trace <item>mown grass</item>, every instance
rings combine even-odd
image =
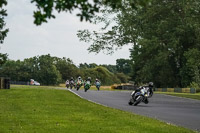
[[[200,93],[194,93],[196,94],[188,93],[181,93],[167,92],[155,92],[161,94],[165,94],[175,96],[187,98],[195,99],[200,100]]]
[[[11,86],[11,90],[0,90],[0,132],[3,133],[11,132],[22,133],[33,133],[31,132],[40,133],[52,133],[50,132],[59,133],[101,133],[188,133],[193,132],[191,130],[164,123],[157,120],[137,115],[131,113],[110,108],[95,104],[82,99],[78,97],[70,92],[65,90],[53,89],[54,87],[21,86]]]

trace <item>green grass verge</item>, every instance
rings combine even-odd
[[[167,92],[154,92],[160,94],[165,94],[175,96],[188,98],[200,100],[200,93],[194,93],[196,94],[188,93],[181,93]]]
[[[193,132],[191,130],[164,123],[157,120],[137,115],[131,113],[110,108],[95,104],[82,99],[78,97],[70,92],[65,90],[51,89],[56,87],[48,87],[26,86],[11,86],[11,90],[0,90],[0,132],[3,133],[11,132],[24,133],[29,133],[33,132],[38,133],[49,133],[53,132],[60,133],[67,133],[65,132],[74,133],[93,133],[91,132],[100,133],[188,133]]]

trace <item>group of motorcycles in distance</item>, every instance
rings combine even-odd
[[[128,103],[130,105],[132,105],[137,106],[139,103],[144,102],[146,104],[150,103],[149,102],[148,98],[152,97],[153,95],[153,82],[149,82],[148,86],[141,86],[139,87],[131,93],[131,97]]]
[[[69,81],[68,79],[66,82],[67,83],[65,83],[67,88],[73,89],[73,88],[77,90],[77,91],[81,88],[82,84],[84,87],[84,91],[87,92],[87,90],[89,90],[91,86],[92,82],[91,81],[91,77],[88,77],[84,82],[80,76],[75,80],[74,80],[72,76]],[[96,77],[95,84],[95,85],[98,91],[100,90],[101,83],[100,80],[99,81]]]

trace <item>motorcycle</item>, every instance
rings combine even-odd
[[[68,89],[70,85],[68,84],[66,84],[66,86]]]
[[[77,81],[76,88],[77,92],[79,90],[82,85],[82,83],[79,79],[79,81]]]
[[[96,87],[99,92],[99,90],[101,85],[100,82],[96,82]]]
[[[87,89],[88,91],[91,86],[90,81],[86,81],[84,85],[84,91],[87,92]]]
[[[139,88],[140,90],[136,92],[136,90],[134,90],[131,94],[131,98],[128,103],[130,105],[132,105],[137,106],[139,103],[144,102],[146,104],[148,104],[148,97],[150,96],[149,93],[150,95],[149,91],[150,92],[148,87],[141,87]]]
[[[70,85],[69,83],[70,87],[71,90],[74,86],[74,81],[70,81]]]
[[[66,88],[69,88],[69,81],[68,79],[65,83]]]

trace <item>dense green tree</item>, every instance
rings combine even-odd
[[[89,49],[90,52],[99,52],[106,49],[110,54],[118,47],[129,44],[133,45],[131,52],[131,59],[133,63],[132,67],[133,71],[132,78],[137,83],[143,83],[151,81],[155,82],[156,86],[161,87],[187,87],[193,80],[191,72],[191,68],[187,65],[190,59],[186,53],[192,49],[200,50],[200,22],[199,13],[200,2],[197,0],[184,0],[186,1],[168,0],[162,1],[158,0],[154,0],[145,8],[139,7],[135,10],[131,8],[129,1],[125,2],[123,10],[117,12],[111,10],[104,12],[103,17],[97,17],[96,21],[105,22],[106,25],[100,33],[95,31],[91,32],[87,30],[79,31],[78,36],[81,40],[92,43]],[[193,75],[199,72],[199,66],[192,69]],[[115,22],[115,26],[108,27],[111,21],[108,20],[111,20]],[[110,16],[114,18],[106,20],[106,16]],[[116,15],[112,14],[116,12]],[[195,79],[198,79],[197,75]]]
[[[102,64],[104,65],[99,65],[104,67],[107,68],[110,72],[114,73],[117,73],[116,66],[117,65],[110,65]]]
[[[110,85],[116,83],[120,83],[120,81],[114,74],[109,71],[104,67],[100,66],[98,66],[94,68],[86,69],[84,71],[84,77],[82,78],[87,79],[87,77],[91,77],[93,81],[97,78],[101,80],[99,81],[101,81],[103,85]]]
[[[4,7],[3,6],[7,5],[7,1],[5,0],[1,0],[0,3],[0,43],[3,43],[3,41],[5,38],[7,34],[8,30],[9,29],[5,29],[5,24],[6,26],[4,19],[5,16],[7,16],[6,10],[2,8]]]
[[[62,80],[65,81],[68,79],[68,80],[72,77],[78,77],[76,76],[80,75],[78,68],[73,64],[72,60],[68,59],[70,58],[66,59],[65,57],[62,58],[54,57],[54,63],[57,69],[60,73],[62,76]]]
[[[0,75],[3,76],[10,77],[12,81],[30,81],[30,79],[34,79],[38,81],[43,85],[55,85],[61,82],[61,75],[59,71],[57,69],[54,63],[54,58],[49,55],[44,55],[36,57],[36,56],[32,58],[26,59],[24,61],[16,60],[18,61],[9,60],[3,65],[1,70],[0,71]]]
[[[135,28],[139,36],[138,46],[134,46],[132,50],[133,54],[132,55],[133,60],[136,63],[134,64],[136,75],[142,75],[138,81],[147,80],[145,81],[152,80],[159,86],[170,87],[185,87],[190,84],[192,80],[187,77],[192,77],[188,73],[187,69],[189,69],[186,65],[187,60],[183,54],[192,48],[200,49],[199,30],[200,26],[198,17],[199,13],[199,8],[200,2],[195,0],[189,1],[176,1],[174,0],[160,1],[156,0],[158,1],[153,1],[151,6],[138,12],[138,15],[134,16],[140,25]],[[137,80],[137,76],[135,79]]]
[[[15,66],[16,66],[16,65],[15,61],[9,60],[5,63],[4,64],[0,70],[0,76],[5,77],[9,77],[14,80],[15,80],[16,77],[14,76],[18,75],[16,73],[16,68],[12,67]]]
[[[89,66],[89,68],[94,68],[98,66],[98,65],[94,63],[90,63]]]
[[[8,57],[8,56],[9,55],[5,54],[0,53],[0,69],[2,65],[7,61]]]
[[[131,74],[132,70],[132,62],[131,64],[132,61],[128,59],[117,59],[116,62],[116,69],[118,73],[123,73],[129,75]]]
[[[127,83],[129,79],[129,76],[128,76],[123,73],[116,73],[115,76],[119,79],[121,83]]]
[[[24,59],[24,63],[27,68],[29,74],[31,75],[30,78],[31,79],[39,80],[38,79],[38,75],[39,73],[38,72],[40,68],[39,65],[38,57],[36,56],[30,58]],[[27,80],[24,81],[28,80],[30,79],[25,79]]]
[[[86,63],[82,64],[84,63],[80,63],[79,66],[80,69],[85,69],[89,68],[89,65]]]
[[[96,13],[102,8],[103,5],[108,6],[114,9],[117,9],[122,8],[122,3],[127,0],[90,0],[56,0],[58,1],[52,0],[31,0],[32,3],[35,3],[38,10],[34,12],[34,16],[35,20],[34,23],[37,25],[39,25],[44,22],[47,22],[47,19],[54,18],[55,18],[54,11],[55,10],[59,12],[70,12],[70,13],[76,9],[78,9],[80,12],[77,13],[77,16],[79,16],[81,21],[84,20],[89,21],[87,20],[91,21],[91,19],[94,15]],[[145,6],[148,2],[150,0],[129,0],[131,7],[135,8],[136,5],[140,5]]]
[[[80,62],[79,67],[80,69],[93,68],[97,67],[98,65],[94,63],[89,63],[91,64],[83,63],[85,64],[81,63]]]
[[[52,85],[59,84],[61,81],[61,75],[59,71],[57,69],[54,63],[54,58],[52,58],[49,54],[47,55],[42,55],[38,57],[38,66],[39,70],[37,72],[38,77],[38,81],[39,81],[44,84],[47,85]]]
[[[182,70],[184,70],[184,74],[188,76],[189,77],[185,77],[183,78],[187,81],[186,82],[191,80],[192,78],[193,82],[189,83],[191,84],[193,83],[198,85],[198,88],[200,88],[200,57],[199,59],[200,55],[200,50],[199,50],[195,48],[193,49],[191,49],[184,53],[184,55],[186,59],[187,63],[186,61],[186,65],[185,68],[187,68]]]
[[[0,76],[6,77],[10,77],[12,81],[30,81],[28,80],[32,77],[31,76],[29,72],[28,68],[24,63],[24,62],[19,60],[15,61],[11,60],[8,60],[2,67],[0,70]]]

